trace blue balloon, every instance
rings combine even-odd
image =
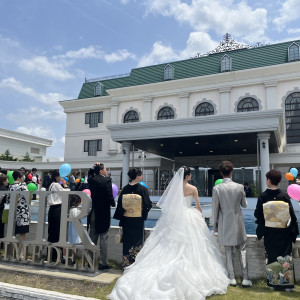
[[[290,173],[295,177],[297,177],[298,173],[298,170],[295,168],[291,168],[289,173]]]
[[[64,178],[64,179],[67,183],[69,180],[69,178],[67,176],[65,177]]]
[[[145,182],[142,181],[138,183],[142,184],[141,185],[147,188],[147,186]]]
[[[69,164],[65,163],[61,165],[59,169],[59,173],[61,177],[65,177],[69,175],[71,171],[71,166]]]

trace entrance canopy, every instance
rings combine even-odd
[[[132,142],[136,148],[171,159],[181,156],[199,156],[239,154],[253,154],[257,153],[257,134],[261,132],[270,132],[269,149],[271,153],[278,153],[282,152],[286,139],[283,118],[283,109],[275,109],[220,115],[214,115],[199,117],[182,118],[163,120],[157,120],[148,122],[126,123],[107,126],[111,133],[112,140],[116,142]]]

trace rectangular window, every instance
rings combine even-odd
[[[88,156],[95,156],[97,155],[97,151],[102,151],[102,139],[97,139],[99,140],[85,140],[84,143],[84,152],[88,152]]]
[[[40,149],[39,148],[31,147],[30,152],[36,154],[40,154]]]
[[[98,127],[99,122],[100,123],[103,123],[103,111],[99,112],[87,113],[85,115],[85,124],[89,124],[90,129],[91,128]]]

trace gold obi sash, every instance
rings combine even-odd
[[[265,225],[266,227],[279,228],[286,228],[288,222],[290,218],[289,207],[288,203],[281,201],[270,201],[264,204],[263,205],[263,210],[265,221]]]
[[[122,207],[123,207],[125,211],[123,215],[123,216],[128,217],[141,217],[142,215],[142,198],[140,195],[136,194],[126,194],[122,196]]]

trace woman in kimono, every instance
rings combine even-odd
[[[149,197],[147,188],[138,183],[142,181],[142,173],[140,169],[134,169],[129,170],[128,175],[130,179],[130,183],[123,188],[118,199],[118,203],[114,217],[116,219],[120,220],[120,225],[123,229],[123,236],[122,240],[123,244],[123,266],[125,267],[131,265],[134,261],[144,242],[144,221],[147,219],[148,213],[152,206],[152,203]]]
[[[254,215],[256,218],[257,227],[256,232],[259,240],[264,236],[264,243],[266,254],[266,266],[267,284],[272,289],[284,289],[288,291],[294,288],[295,279],[294,272],[294,266],[292,256],[292,243],[295,243],[297,236],[299,233],[298,224],[290,198],[287,193],[280,190],[278,186],[282,178],[282,176],[280,172],[276,170],[270,170],[266,175],[267,190],[262,193],[258,198],[256,209]]]

